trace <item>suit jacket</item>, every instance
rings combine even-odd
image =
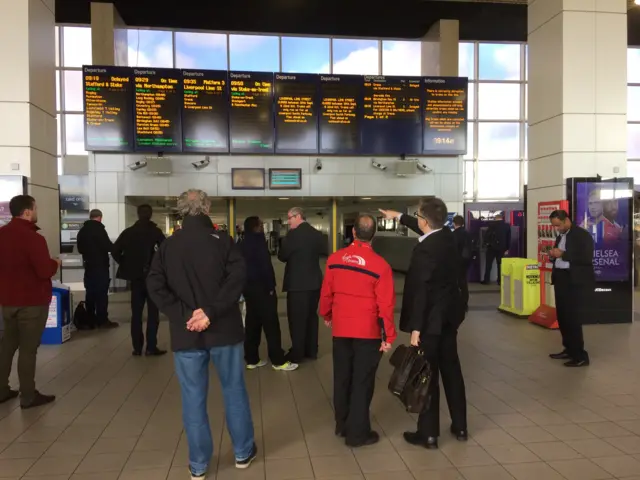
[[[507,223],[503,220],[492,222],[488,228],[494,230],[499,244],[497,250],[499,252],[503,253],[509,249],[511,245],[511,225]],[[490,250],[494,247],[489,246]]]
[[[464,317],[458,282],[458,275],[460,267],[460,260],[453,234],[447,227],[431,234],[414,248],[405,281],[400,323],[400,329],[405,332],[420,331],[422,336],[427,335],[440,335],[444,326],[450,325],[457,330]],[[419,233],[417,219],[404,214],[400,220],[402,224]]]
[[[594,248],[594,243],[591,234],[586,230],[580,227],[573,225],[566,235],[565,251],[561,258],[571,264],[569,269],[571,284],[588,286],[595,283],[595,276],[593,264]],[[552,282],[554,282],[556,269],[555,264],[556,259],[553,259]],[[554,247],[558,248],[561,236],[557,236]]]
[[[284,239],[278,254],[279,260],[286,263],[283,285],[283,291],[312,291],[321,289],[323,276],[319,263],[321,254],[325,251],[324,239],[323,234],[305,221],[294,229],[289,231]]]
[[[470,265],[473,255],[473,249],[471,236],[464,227],[459,227],[452,231],[453,235],[456,242],[456,246],[461,260],[461,265],[463,269],[468,269]]]

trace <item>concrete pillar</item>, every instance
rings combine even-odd
[[[527,232],[528,258],[536,258],[537,240],[536,218],[538,202],[565,199],[566,179],[572,177],[622,177],[626,175],[627,125],[626,121],[627,97],[627,0],[529,0],[528,15],[528,186]]]
[[[423,39],[422,46],[422,75],[429,76],[458,76],[459,60],[459,20],[440,20],[432,26]]]
[[[92,54],[93,65],[111,65],[126,66],[128,62],[128,51],[126,26],[114,5],[110,3],[101,3],[91,2]]]
[[[29,182],[29,193],[36,198],[39,209],[39,224],[46,239],[52,256],[58,255],[60,238],[59,201],[57,166],[57,133],[55,88],[55,0],[0,0],[0,44],[5,46],[2,60],[3,68],[0,78],[0,174],[27,175]]]

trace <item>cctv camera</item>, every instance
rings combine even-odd
[[[128,165],[128,168],[133,171],[135,171],[143,168],[147,166],[147,162],[145,161],[137,161],[133,163]]]
[[[371,161],[371,165],[375,168],[379,169],[379,170],[383,171],[387,169],[387,166],[381,164],[375,161],[375,159],[372,159]]]
[[[316,162],[315,167],[317,171],[321,171],[323,167],[322,162],[320,159],[317,159]]]
[[[432,171],[432,169],[427,166],[423,164],[418,162],[416,165],[419,170],[425,173],[431,173]]]
[[[191,163],[194,168],[198,170],[204,168],[210,164],[210,160],[207,158],[204,159],[196,162],[193,162]]]

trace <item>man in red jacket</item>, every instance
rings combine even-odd
[[[397,335],[394,322],[395,293],[392,270],[387,262],[373,251],[371,243],[376,231],[376,221],[371,215],[360,215],[353,229],[354,240],[351,245],[332,254],[328,259],[326,273],[321,291],[320,312],[328,326],[332,326],[333,340],[334,393],[334,403],[337,435],[346,437],[346,445],[356,447],[375,444],[379,439],[378,433],[371,430],[369,411],[375,385],[375,376],[382,353],[389,351]]]
[[[35,407],[55,401],[55,396],[40,394],[35,387],[36,355],[47,320],[49,306],[52,296],[52,286],[51,277],[55,275],[60,265],[60,261],[50,257],[46,241],[37,231],[37,206],[34,198],[27,195],[19,195],[10,200],[10,211],[13,218],[8,224],[0,229],[0,302],[5,329],[0,348],[0,404],[18,396],[18,392],[9,388],[9,378],[15,352],[19,349],[18,370],[20,385],[20,402],[23,409]]]

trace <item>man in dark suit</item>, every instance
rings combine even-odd
[[[553,262],[552,281],[554,286],[557,320],[562,337],[563,351],[549,356],[554,359],[567,360],[565,367],[579,367],[588,366],[590,362],[589,356],[584,347],[584,341],[582,327],[582,313],[589,305],[594,290],[595,276],[593,265],[594,245],[593,239],[589,232],[573,224],[566,211],[562,210],[556,210],[550,214],[551,223],[560,233],[556,239],[555,247],[549,252]]]
[[[320,255],[325,251],[324,238],[320,232],[306,222],[304,211],[300,208],[296,207],[288,211],[288,222],[290,229],[283,241],[278,256],[279,260],[286,263],[283,291],[287,292],[287,312],[292,345],[288,357],[289,361],[298,364],[305,359],[316,359],[318,354],[318,334],[319,324],[317,312],[322,282],[322,272],[319,265]]]
[[[422,200],[418,211],[412,216],[381,210],[387,219],[399,218],[400,222],[421,236],[413,251],[405,282],[400,322],[400,330],[411,334],[411,344],[421,347],[432,368],[433,374],[431,382],[431,400],[426,410],[420,414],[416,432],[405,432],[404,439],[409,443],[431,449],[438,448],[439,424],[439,375],[441,373],[452,423],[450,430],[459,441],[468,440],[465,386],[457,350],[457,331],[464,317],[458,284],[460,263],[459,256],[452,231],[444,227],[447,217],[447,208],[442,200],[433,197]]]
[[[495,260],[497,267],[497,283],[500,284],[501,280],[501,266],[502,258],[507,255],[511,242],[511,226],[505,222],[503,213],[495,216],[495,220],[488,228],[484,238],[486,247],[485,266],[485,270],[484,279],[482,283],[486,285],[490,283],[490,274]]]
[[[471,264],[472,256],[472,240],[470,235],[466,230],[464,224],[464,218],[457,214],[453,219],[454,228],[453,232],[461,263],[459,273],[459,288],[460,288],[462,304],[465,312],[468,312],[469,293],[468,284],[468,271]]]

